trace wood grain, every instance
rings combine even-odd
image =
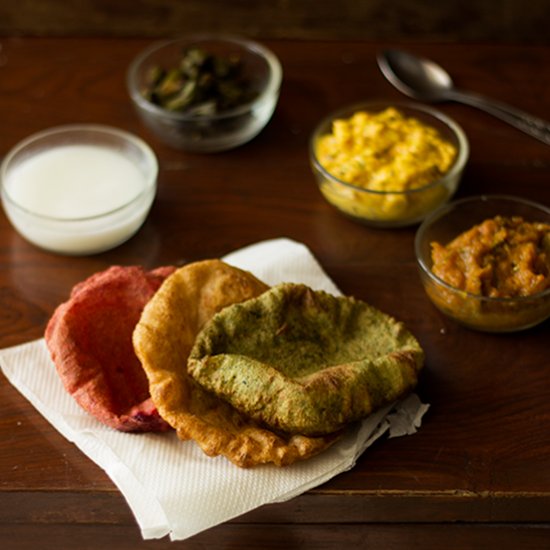
[[[372,0],[360,2],[356,0],[341,0],[337,2],[318,0],[279,0],[267,2],[263,0],[244,0],[229,2],[222,0],[119,0],[115,2],[91,0],[26,0],[22,2],[11,2],[4,0],[0,5],[0,35],[133,37],[140,36],[158,37],[200,32],[229,32],[264,38],[344,40],[435,42],[549,44],[550,15],[547,0],[530,0],[527,7],[522,0],[448,0],[444,3],[427,0]]]
[[[0,157],[27,135],[51,126],[76,122],[95,122],[116,126],[139,134],[156,150],[161,166],[158,195],[150,215],[140,232],[126,244],[98,256],[70,258],[47,253],[25,242],[0,214],[0,347],[6,347],[41,337],[49,316],[77,281],[113,264],[155,266],[220,256],[255,241],[284,236],[306,243],[343,292],[357,296],[403,320],[419,338],[428,357],[418,393],[432,406],[416,436],[380,441],[361,457],[354,469],[287,503],[264,507],[193,538],[184,548],[220,547],[229,548],[333,548],[368,543],[375,548],[486,548],[490,541],[502,548],[542,548],[550,533],[550,395],[547,323],[526,332],[505,336],[476,333],[460,327],[436,312],[424,294],[416,270],[413,246],[415,228],[381,231],[350,222],[322,200],[310,171],[307,151],[309,138],[316,123],[330,111],[348,103],[371,98],[404,99],[380,76],[374,55],[385,43],[265,40],[281,59],[285,76],[279,105],[268,127],[252,142],[231,152],[205,156],[183,153],[164,146],[139,123],[125,91],[125,72],[133,56],[149,43],[149,39],[85,38],[9,38],[1,40],[0,61]],[[33,548],[38,536],[52,548],[172,548],[167,540],[142,542],[135,522],[123,499],[106,474],[54,430],[0,374],[0,536],[9,548]],[[439,107],[463,125],[472,146],[471,158],[458,196],[495,192],[519,195],[550,205],[550,148],[478,111],[459,105],[445,104]],[[436,59],[449,69],[458,83],[550,119],[550,73],[541,69],[550,66],[550,48],[543,46],[424,44],[403,43],[404,47]]]

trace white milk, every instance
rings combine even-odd
[[[146,183],[144,177],[137,167],[128,159],[120,154],[105,148],[91,145],[66,145],[43,151],[24,161],[12,170],[7,185],[11,198],[25,209],[40,215],[63,219],[72,219],[96,216],[116,209],[132,201],[144,188]]]
[[[3,184],[12,201],[3,201],[8,218],[24,237],[42,248],[66,254],[90,254],[110,249],[127,240],[138,230],[147,216],[155,195],[156,187],[150,180],[156,176],[151,167],[147,168],[150,174],[146,175],[125,153],[94,145],[63,145],[36,153],[10,170]],[[12,204],[17,203],[20,209]]]

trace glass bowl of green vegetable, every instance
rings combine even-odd
[[[165,143],[179,149],[198,152],[216,152],[231,149],[247,142],[256,136],[270,120],[277,104],[282,78],[282,68],[276,56],[265,46],[247,39],[225,35],[197,35],[184,38],[156,43],[138,55],[130,65],[127,75],[127,87],[133,103],[144,124]]]

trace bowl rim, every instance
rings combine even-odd
[[[433,107],[410,101],[392,101],[378,99],[368,101],[358,102],[340,108],[326,116],[315,126],[309,141],[309,149],[310,159],[313,165],[326,179],[349,188],[356,192],[381,196],[396,195],[405,195],[409,196],[416,193],[422,193],[431,188],[437,187],[454,178],[462,171],[469,157],[470,148],[468,139],[462,127],[450,117]],[[411,111],[418,111],[433,117],[437,119],[451,130],[458,142],[458,154],[451,168],[437,180],[421,187],[403,190],[373,190],[347,182],[335,176],[324,168],[318,159],[315,150],[316,143],[321,134],[321,129],[334,120],[348,114],[361,110],[367,110],[373,108],[394,107],[407,109]]]
[[[130,206],[137,204],[145,197],[156,190],[159,167],[158,159],[151,147],[142,139],[134,134],[111,126],[98,124],[67,124],[53,127],[34,133],[17,143],[7,154],[0,165],[0,186],[2,201],[21,212],[36,219],[63,224],[73,224],[79,222],[87,222],[104,219],[123,211]],[[75,133],[80,132],[90,134],[102,134],[112,136],[133,144],[143,153],[147,164],[151,167],[152,173],[150,178],[146,178],[146,184],[140,192],[125,203],[115,208],[91,216],[75,217],[60,217],[44,215],[33,211],[19,204],[10,194],[4,183],[7,179],[10,163],[14,157],[29,145],[52,136]],[[45,146],[43,150],[53,149],[59,145]],[[77,140],[70,145],[79,145]],[[112,150],[111,146],[105,148]]]
[[[268,48],[260,43],[235,34],[225,33],[218,34],[214,33],[198,33],[160,41],[156,41],[143,50],[134,58],[129,67],[126,76],[126,85],[132,101],[139,107],[153,115],[180,121],[215,121],[242,115],[252,110],[258,105],[264,102],[266,98],[273,96],[279,92],[282,80],[283,72],[281,64],[277,56]],[[137,85],[137,73],[143,62],[152,54],[164,48],[178,44],[208,42],[227,42],[240,47],[259,56],[265,60],[269,68],[269,79],[267,84],[257,97],[250,101],[238,106],[213,115],[200,115],[182,112],[170,111],[154,104],[143,97]]]
[[[449,284],[432,272],[431,268],[427,264],[421,252],[421,247],[424,240],[424,235],[431,224],[445,216],[449,210],[456,208],[469,203],[480,202],[487,202],[492,200],[505,201],[509,203],[515,203],[534,208],[550,216],[550,208],[531,200],[511,195],[501,194],[484,194],[464,198],[447,203],[441,206],[427,216],[417,229],[414,241],[414,248],[417,264],[422,272],[434,283],[453,293],[460,293],[463,297],[473,299],[480,302],[493,303],[528,303],[550,296],[550,287],[540,292],[526,296],[504,297],[492,297],[475,294],[468,291],[457,288]]]

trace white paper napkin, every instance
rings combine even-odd
[[[104,426],[84,412],[65,391],[52,363],[43,339],[0,351],[0,366],[7,378],[61,434],[76,445],[105,471],[124,495],[140,527],[143,539],[158,538],[169,535],[172,540],[182,540],[267,503],[286,501],[353,467],[358,456],[376,439],[389,430],[390,437],[411,434],[416,431],[427,408],[414,394],[394,407],[389,407],[373,415],[349,431],[343,439],[322,454],[305,461],[282,468],[269,465],[246,470],[240,469],[222,457],[208,459],[194,442],[180,442],[174,433],[152,434],[130,434],[118,432]],[[287,239],[278,239],[259,243],[230,254],[224,258],[225,262],[250,271],[270,285],[282,282],[298,282],[307,284],[313,288],[339,294],[339,290],[323,271],[308,249],[301,244]]]

